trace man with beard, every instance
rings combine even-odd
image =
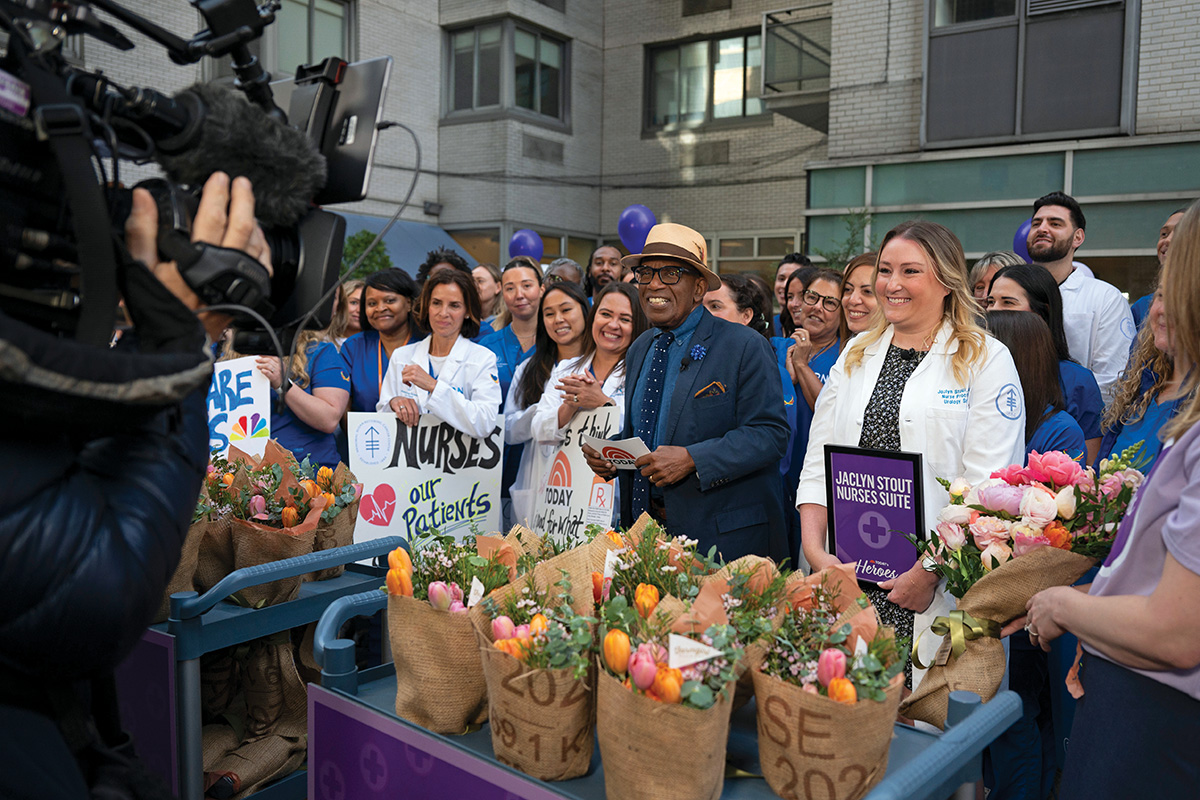
[[[621,253],[617,248],[607,245],[602,245],[594,250],[589,260],[588,275],[586,286],[590,299],[594,301],[597,294],[609,283],[620,280],[622,271]]]
[[[1064,326],[1071,357],[1092,371],[1106,403],[1110,400],[1115,383],[1128,358],[1130,343],[1136,331],[1128,302],[1116,287],[1084,274],[1072,264],[1074,255],[1085,239],[1085,218],[1075,199],[1061,192],[1053,192],[1035,200],[1027,247],[1032,261],[1046,268],[1058,283],[1062,297]]]

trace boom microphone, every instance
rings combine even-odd
[[[191,109],[193,118],[174,139],[159,140],[155,158],[174,182],[200,187],[214,171],[224,171],[232,177],[244,175],[253,183],[256,215],[264,227],[289,227],[295,225],[311,207],[313,198],[326,182],[326,165],[324,157],[305,133],[271,117],[262,109],[246,100],[241,93],[213,84],[197,84],[174,96],[175,106]]]

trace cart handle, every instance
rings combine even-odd
[[[325,649],[338,638],[338,633],[345,622],[356,616],[369,616],[385,608],[387,604],[387,594],[379,589],[342,597],[331,603],[318,621],[314,636],[313,652],[314,660],[321,669],[326,669]]]
[[[231,573],[202,595],[196,595],[192,591],[173,594],[170,599],[170,618],[174,620],[185,620],[200,616],[218,603],[241,589],[279,579],[291,577],[354,562],[362,559],[386,554],[399,547],[409,547],[403,537],[391,536],[341,547],[332,548],[287,559],[243,568]]]

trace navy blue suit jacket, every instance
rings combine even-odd
[[[677,378],[669,407],[659,411],[668,414],[664,438],[658,445],[686,446],[697,469],[676,485],[663,487],[668,533],[698,539],[700,551],[706,553],[713,544],[728,562],[748,553],[783,559],[789,553],[778,464],[786,449],[788,432],[779,373],[769,340],[746,327],[715,318],[705,309],[688,348],[705,347],[704,357],[685,364]],[[633,389],[658,329],[650,328],[633,343],[626,354],[626,377],[624,438],[633,436]],[[632,525],[632,470],[619,471],[622,526]],[[709,396],[697,397],[719,381],[725,391]]]

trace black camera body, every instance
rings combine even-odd
[[[107,0],[0,0],[0,25],[8,33],[9,47],[0,62],[0,239],[0,312],[37,328],[90,345],[107,344],[118,314],[116,267],[131,196],[119,183],[121,161],[159,161],[169,177],[145,182],[159,208],[161,257],[178,262],[183,277],[207,305],[237,305],[252,309],[289,340],[299,326],[326,327],[333,302],[321,303],[338,278],[345,227],[344,218],[313,206],[326,179],[325,159],[317,143],[338,139],[324,128],[335,121],[309,115],[306,131],[287,125],[285,114],[273,104],[268,76],[245,46],[273,20],[277,2],[258,7],[253,0],[195,0],[210,27],[185,41]],[[96,17],[94,7],[160,42],[177,63],[191,63],[206,55],[231,55],[241,94],[215,86],[195,86],[171,98],[150,88],[126,88],[70,64],[60,50],[66,35],[86,33],[124,50],[133,46],[116,28]],[[249,176],[255,187],[256,211],[272,252],[273,276],[245,254],[191,243],[190,227],[204,179],[216,170]],[[249,315],[235,316],[243,352],[272,352],[270,332]],[[325,83],[314,91],[328,103],[345,63],[335,59],[302,73]]]

